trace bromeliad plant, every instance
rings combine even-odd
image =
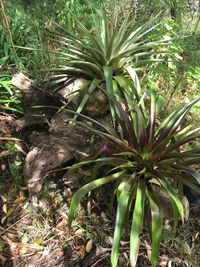
[[[95,79],[104,80],[104,75],[103,66],[111,66],[115,74],[120,74],[124,72],[125,67],[128,63],[135,67],[140,66],[143,62],[143,60],[150,62],[155,61],[151,58],[144,58],[157,52],[153,48],[160,46],[167,45],[170,41],[165,39],[153,41],[147,36],[160,25],[156,21],[157,17],[136,28],[135,20],[130,20],[130,15],[125,19],[120,27],[114,25],[109,21],[105,11],[103,8],[94,20],[94,29],[88,29],[79,21],[77,21],[77,35],[65,29],[61,28],[62,32],[63,33],[49,32],[51,41],[58,43],[59,47],[57,52],[58,59],[64,64],[54,71],[62,72],[67,74],[71,73],[81,75],[91,80]]]
[[[74,213],[81,199],[89,192],[108,183],[116,182],[116,195],[118,203],[111,259],[112,267],[117,267],[120,242],[123,230],[131,215],[132,221],[130,236],[130,263],[132,267],[136,266],[140,242],[140,236],[142,229],[145,213],[149,212],[151,221],[149,221],[152,246],[151,257],[152,266],[156,266],[158,257],[163,225],[163,216],[161,202],[157,193],[160,189],[167,194],[173,211],[174,233],[179,220],[184,221],[184,209],[181,200],[181,188],[183,184],[200,193],[200,173],[194,168],[195,164],[200,164],[200,150],[189,150],[187,144],[195,140],[200,137],[199,129],[194,129],[190,126],[182,127],[182,121],[194,104],[198,102],[200,98],[196,99],[190,103],[179,107],[160,122],[158,116],[162,109],[164,102],[163,98],[157,95],[155,90],[151,88],[150,95],[150,102],[140,106],[140,102],[134,101],[130,110],[126,111],[114,100],[111,100],[117,108],[118,132],[92,119],[80,114],[81,118],[86,118],[85,122],[78,121],[77,123],[89,129],[101,137],[105,141],[98,150],[96,158],[83,162],[78,163],[70,167],[71,171],[75,170],[86,164],[94,164],[94,173],[98,174],[98,170],[106,169],[107,171],[101,178],[91,177],[92,181],[87,184],[78,190],[73,196],[69,212],[68,225],[71,226]],[[108,166],[105,168],[101,166]]]
[[[77,110],[78,114],[82,111],[88,100],[90,95],[96,90],[101,83],[104,83],[108,75],[107,68],[112,69],[113,74],[113,90],[109,92],[112,95],[118,96],[118,98],[127,99],[127,87],[124,89],[124,80],[128,80],[128,84],[132,83],[132,90],[138,82],[137,76],[135,71],[139,66],[143,66],[149,64],[153,61],[159,61],[159,58],[155,59],[150,58],[151,55],[157,53],[156,48],[168,45],[170,40],[160,40],[152,41],[148,36],[160,23],[156,23],[157,17],[138,27],[135,26],[135,21],[130,19],[128,15],[120,26],[112,24],[109,20],[105,10],[103,8],[94,19],[94,29],[88,29],[80,22],[76,20],[77,30],[77,35],[62,28],[62,34],[57,32],[49,33],[51,41],[58,44],[58,49],[54,52],[60,65],[59,67],[54,67],[49,71],[59,74],[54,76],[53,81],[53,90],[59,90],[67,81],[69,75],[81,77],[85,78],[90,81],[85,87],[86,92],[84,97]],[[166,53],[166,50],[159,49],[159,54]]]

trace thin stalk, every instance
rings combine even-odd
[[[12,47],[12,52],[15,63],[19,69],[20,66],[20,64],[16,51],[15,46],[13,41],[12,34],[10,30],[9,20],[8,17],[5,4],[4,0],[0,0],[0,4],[2,12],[2,23],[5,34],[8,33],[8,36],[10,43]]]
[[[180,83],[183,77],[183,74],[182,74],[179,79],[178,81],[175,85],[171,94],[170,95],[169,99],[165,107],[164,113],[165,113],[169,105],[169,104],[171,101],[178,87],[178,86]]]

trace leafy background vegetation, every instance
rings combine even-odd
[[[2,128],[0,160],[2,173],[0,178],[1,222],[0,259],[2,266],[9,266],[12,254],[17,266],[26,266],[36,261],[36,266],[61,266],[58,260],[67,257],[67,247],[71,245],[70,266],[80,266],[95,246],[101,250],[91,266],[110,266],[110,251],[112,266],[129,266],[129,239],[130,235],[130,264],[134,267],[138,259],[139,266],[156,266],[158,260],[159,266],[169,266],[174,263],[178,266],[198,266],[200,260],[199,217],[195,212],[183,227],[180,221],[184,219],[184,206],[180,195],[183,190],[182,183],[199,192],[199,131],[198,126],[200,120],[198,98],[200,87],[200,10],[199,1],[167,1],[113,0],[107,1],[55,0],[33,1],[17,0],[1,1],[0,50],[0,117]],[[20,91],[11,85],[12,75],[20,71],[33,79],[42,82],[49,75],[54,75],[54,84],[49,93],[53,94],[63,87],[70,74],[79,78],[85,78],[89,81],[84,87],[84,96],[72,113],[77,124],[83,126],[102,138],[95,158],[76,163],[67,171],[71,173],[85,165],[91,168],[93,174],[82,187],[78,186],[64,201],[62,189],[58,189],[50,183],[44,186],[42,194],[52,206],[51,213],[35,212],[31,204],[27,206],[28,194],[22,173],[26,147],[22,146],[23,134],[16,136],[6,134],[6,123],[20,117],[24,112]],[[83,114],[91,94],[100,88],[108,99],[112,122],[108,127]],[[161,239],[163,217],[160,211],[160,197],[157,191],[161,188],[168,194],[173,210],[174,236],[171,225],[165,225]],[[112,190],[106,186],[94,194],[90,191],[108,182],[117,181]],[[82,202],[84,209],[79,207],[72,224],[72,217],[83,195],[87,195]],[[149,214],[148,221],[143,223],[144,212]],[[175,229],[177,225],[181,227],[175,236]],[[73,228],[70,233],[67,224]],[[101,171],[102,166],[106,166],[105,171]],[[129,212],[132,219],[129,225]],[[113,204],[112,212],[108,211]],[[179,109],[181,103],[186,104]],[[149,239],[147,228],[151,234]],[[139,243],[140,252],[138,257]]]

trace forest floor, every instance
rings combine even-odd
[[[41,195],[47,204],[47,209],[36,208],[29,202],[27,185],[22,176],[24,160],[28,149],[23,135],[18,135],[15,141],[15,136],[5,135],[0,140],[1,151],[0,154],[0,229],[0,266],[11,267],[55,267],[105,267],[110,266],[110,255],[112,246],[116,209],[116,205],[110,209],[109,204],[110,194],[106,187],[100,192],[95,192],[85,199],[79,207],[73,222],[72,228],[69,230],[67,226],[69,205],[75,188],[71,188],[68,183],[65,184],[59,175],[52,175],[46,181],[43,187]],[[199,267],[200,257],[200,209],[191,209],[189,218],[182,226],[181,222],[175,238],[173,235],[172,224],[166,219],[161,246],[158,267],[169,267],[173,266],[180,267]],[[141,238],[141,243],[138,262],[137,266],[142,267],[150,266],[151,245],[147,230],[148,224],[146,221]],[[120,250],[119,267],[129,267],[129,236],[130,230],[128,225],[122,238]],[[0,117],[0,127],[3,132],[7,131],[6,127],[9,122],[15,120],[15,118],[4,113]]]

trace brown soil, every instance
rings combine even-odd
[[[11,122],[15,121],[15,119],[13,115],[11,115],[4,113],[0,113],[0,132],[1,134],[5,134],[9,133],[10,129],[9,126]]]

